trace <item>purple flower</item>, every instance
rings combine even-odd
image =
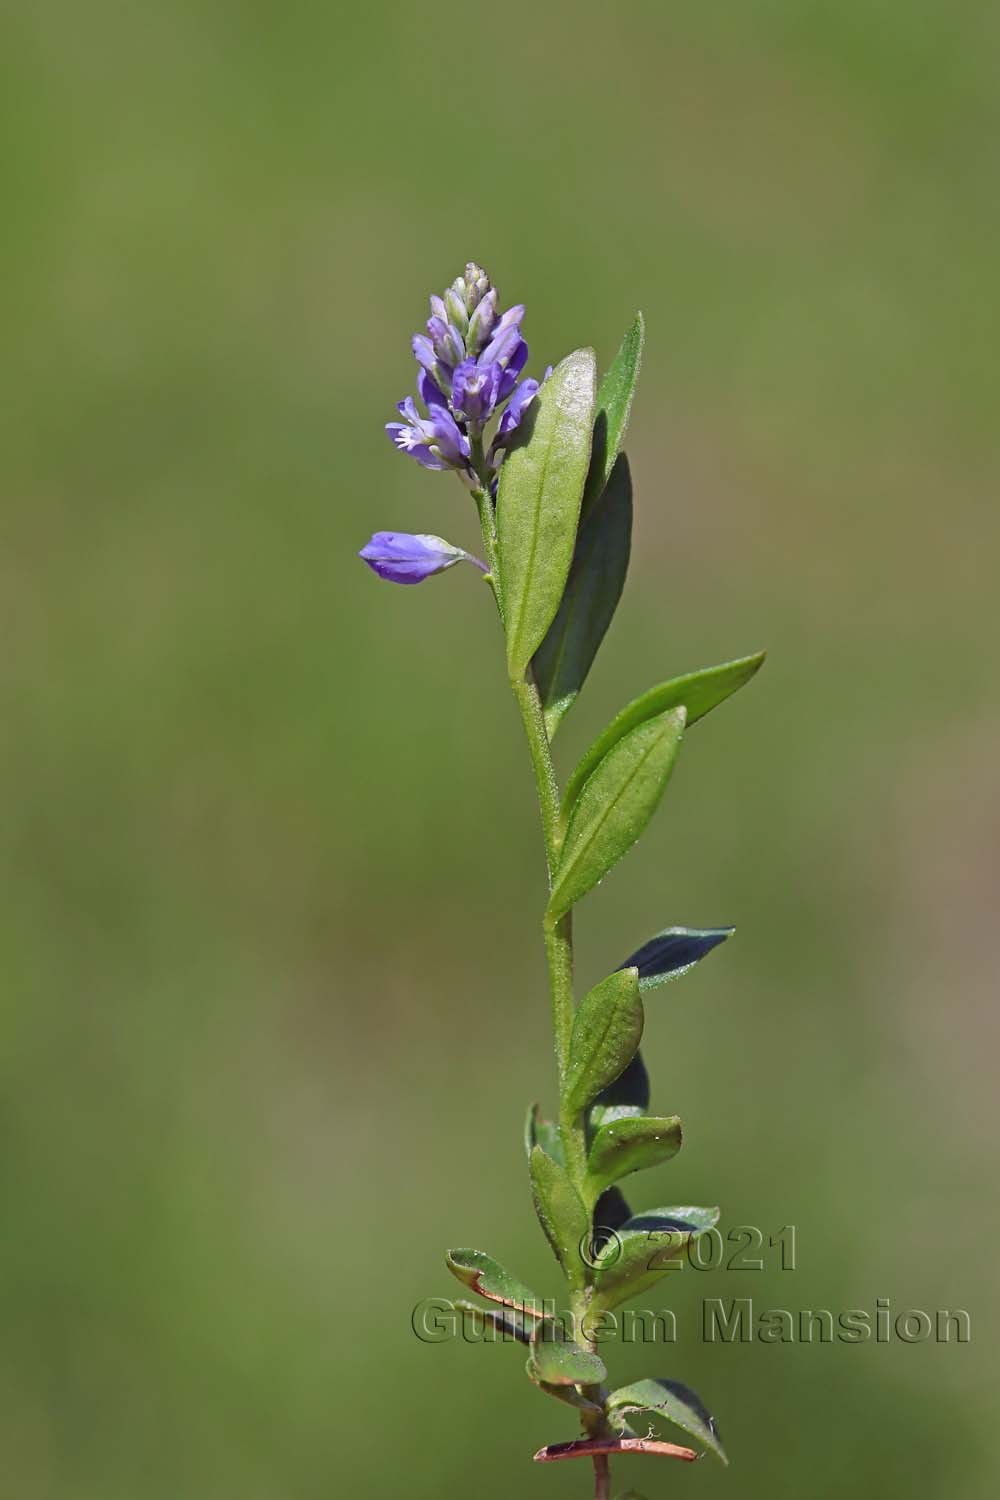
[[[528,378],[521,381],[515,387],[499,424],[494,442],[491,446],[489,458],[492,467],[497,467],[502,459],[502,452],[509,444],[509,439],[518,427],[525,412],[539,390],[552,373],[552,367],[548,366],[541,382]]]
[[[378,576],[387,581],[405,585],[417,584],[463,560],[471,562],[485,573],[486,566],[470,554],[435,535],[388,532],[377,532],[358,554]]]
[[[482,363],[497,363],[502,370],[499,397],[500,402],[506,399],[511,393],[527,359],[528,347],[520,332],[519,320],[515,320],[497,331],[480,358]],[[512,309],[513,312],[523,313],[522,309]]]
[[[482,425],[491,415],[497,403],[503,371],[498,364],[478,362],[471,358],[462,362],[454,372],[452,395],[452,405],[457,416],[465,418],[470,424]]]
[[[453,368],[464,359],[466,351],[463,335],[448,322],[433,315],[426,324],[427,331],[435,357],[440,365]]]
[[[477,355],[490,340],[496,323],[497,293],[492,287],[476,308],[469,319],[466,337],[466,346],[470,355]]]
[[[448,411],[448,402],[446,397],[430,375],[424,368],[418,372],[417,383],[418,393],[421,399],[428,408],[438,407]]]
[[[497,438],[505,438],[517,428],[525,411],[540,387],[538,381],[529,378],[520,382],[515,388],[500,423]]]
[[[535,381],[519,381],[529,350],[520,330],[525,310],[520,304],[499,313],[497,291],[483,269],[471,261],[442,296],[432,295],[426,331],[413,336],[412,349],[420,368],[416,387],[428,415],[423,417],[410,397],[398,407],[405,421],[389,423],[386,428],[395,445],[429,469],[457,469],[470,479],[485,482],[485,473],[475,474],[471,462],[473,441],[478,442],[484,425],[510,402],[507,412],[503,412],[489,458],[494,469],[499,464],[505,445],[538,387]]]
[[[442,470],[447,468],[466,469],[471,452],[470,440],[459,428],[445,406],[429,405],[429,416],[425,419],[420,416],[412,397],[408,397],[398,404],[398,410],[407,420],[402,423],[388,423],[385,429],[400,450],[408,453],[427,469]]]

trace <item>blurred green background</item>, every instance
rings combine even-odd
[[[343,7],[312,0],[36,0],[4,7],[0,36],[2,568],[3,978],[0,1102],[0,1430],[5,1494],[23,1500],[310,1500],[337,1495],[559,1499],[590,1491],[582,1465],[532,1466],[534,1448],[573,1435],[573,1414],[532,1390],[513,1350],[419,1343],[408,1322],[417,1299],[455,1291],[441,1260],[446,1244],[481,1245],[550,1294],[558,1282],[531,1212],[519,1134],[525,1104],[553,1097],[543,960],[535,934],[543,887],[533,791],[486,592],[461,570],[416,591],[380,585],[354,556],[374,528],[431,530],[470,546],[475,522],[462,488],[395,455],[381,428],[414,380],[407,340],[438,291],[474,256],[488,265],[506,301],[525,301],[532,370],[589,341],[607,363],[637,305],[650,333],[629,445],[639,504],[630,588],[588,686],[557,745],[564,769],[623,701],[661,677],[768,646],[761,678],[691,734],[664,808],[638,851],[579,910],[580,979],[589,984],[663,924],[736,922],[738,937],[652,1006],[646,1048],[657,1106],[684,1116],[685,1151],[634,1188],[633,1202],[720,1202],[725,1225],[798,1226],[797,1271],[685,1273],[666,1284],[681,1332],[674,1348],[610,1350],[615,1377],[660,1374],[692,1383],[716,1411],[734,1467],[619,1462],[615,1487],[710,1497],[995,1496],[1000,1472],[993,1440],[996,1207],[997,479],[998,9],[984,0],[782,0]],[[704,1296],[752,1296],[757,1307],[967,1308],[970,1345],[706,1346],[698,1312]]]

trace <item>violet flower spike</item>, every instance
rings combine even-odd
[[[464,550],[455,547],[442,538],[434,535],[390,532],[376,532],[359,554],[377,576],[386,581],[404,585],[414,585],[463,561],[469,561],[486,574],[487,569],[484,563]]]
[[[477,448],[485,425],[497,415],[500,419],[487,462],[494,471],[502,461],[503,453],[539,383],[520,379],[528,357],[528,347],[520,330],[526,309],[519,303],[500,313],[497,290],[483,269],[471,261],[442,296],[432,294],[426,331],[413,336],[412,348],[419,367],[417,389],[428,415],[423,418],[410,397],[399,408],[405,421],[388,424],[387,430],[395,445],[429,469],[454,469],[471,485],[485,481],[485,471],[477,473],[472,464],[473,443]]]

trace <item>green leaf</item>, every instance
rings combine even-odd
[[[526,1153],[530,1160],[534,1146],[540,1145],[544,1151],[558,1163],[565,1165],[562,1141],[558,1125],[542,1117],[538,1104],[534,1103],[529,1109],[525,1122],[524,1137]]]
[[[621,967],[637,967],[640,989],[644,990],[658,986],[685,974],[710,952],[733,934],[736,929],[730,926],[711,929],[694,929],[682,927],[667,928],[650,939],[628,958]]]
[[[536,1323],[535,1318],[506,1307],[485,1307],[457,1297],[452,1303],[453,1307],[472,1318],[473,1326],[477,1332],[489,1328],[497,1335],[496,1340],[490,1339],[483,1342],[519,1342],[527,1345]]]
[[[533,1198],[537,1216],[549,1242],[572,1287],[579,1290],[585,1283],[584,1265],[581,1254],[581,1246],[590,1243],[590,1217],[564,1167],[547,1155],[540,1145],[535,1145],[530,1156],[530,1170]]]
[[[581,1394],[574,1385],[560,1385],[547,1382],[541,1379],[535,1366],[533,1358],[529,1356],[526,1367],[526,1372],[533,1383],[545,1393],[578,1409],[594,1413],[603,1413],[604,1408],[599,1404],[591,1401]]]
[[[458,1280],[485,1298],[539,1318],[543,1316],[545,1311],[542,1299],[506,1271],[499,1263],[482,1251],[462,1248],[446,1251],[446,1264]]]
[[[651,689],[622,709],[586,752],[573,772],[567,785],[564,804],[567,810],[573,806],[589,776],[617,742],[636,726],[681,704],[686,707],[688,727],[696,722],[752,678],[764,661],[766,653],[762,653],[678,677]]]
[[[677,1116],[667,1117],[629,1117],[603,1124],[597,1131],[589,1151],[587,1167],[588,1173],[599,1192],[630,1173],[652,1167],[668,1160],[677,1154],[682,1144],[681,1122]]]
[[[713,1417],[696,1394],[679,1382],[656,1379],[644,1379],[616,1390],[606,1399],[606,1411],[622,1417],[631,1412],[656,1412],[701,1442],[727,1466],[728,1461]]]
[[[531,1357],[538,1380],[556,1386],[601,1384],[607,1377],[607,1370],[599,1356],[582,1349],[570,1340],[560,1324],[552,1320],[545,1320],[536,1327],[531,1340]]]
[[[632,524],[632,488],[628,461],[623,453],[616,461],[609,480],[580,524],[568,580],[556,615],[532,661],[532,669],[543,707],[547,732],[552,737],[580,691],[615,612],[624,586],[629,560]]]
[[[501,467],[497,505],[499,565],[507,641],[508,665],[512,678],[520,677],[545,636],[559,606],[572,560],[583,489],[590,459],[595,379],[594,351],[584,348],[564,358],[532,403],[518,431],[518,438]]]
[[[549,904],[550,916],[560,917],[596,884],[619,861],[640,836],[655,811],[671,773],[685,724],[685,708],[680,706],[638,725],[618,740],[596,766],[573,805]]]
[[[640,366],[644,342],[644,319],[639,311],[626,334],[613,362],[601,380],[597,393],[592,451],[582,510],[585,517],[604,491],[619,454],[627,425]]]
[[[587,994],[576,1013],[571,1034],[564,1088],[566,1108],[574,1114],[585,1109],[597,1094],[622,1073],[635,1054],[641,1038],[644,1018],[635,970],[619,970],[609,976]]]
[[[715,1225],[719,1216],[718,1208],[683,1207],[657,1209],[635,1216],[624,1225],[597,1256],[594,1274],[594,1307],[599,1310],[610,1309],[655,1284],[690,1243]]]

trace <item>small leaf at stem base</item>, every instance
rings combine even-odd
[[[596,1190],[600,1191],[629,1174],[661,1164],[676,1155],[682,1144],[681,1122],[678,1117],[654,1117],[638,1116],[614,1120],[602,1125],[595,1134],[589,1153],[587,1165],[588,1175]]]
[[[694,1392],[679,1382],[657,1379],[644,1379],[616,1390],[608,1398],[606,1404],[609,1415],[622,1417],[632,1412],[651,1412],[662,1416],[701,1442],[726,1465],[728,1460],[716,1427],[715,1419]]]
[[[542,1299],[515,1278],[490,1256],[480,1250],[460,1248],[446,1251],[446,1265],[457,1279],[483,1297],[540,1319],[545,1311]]]
[[[607,1379],[607,1370],[599,1356],[581,1348],[570,1340],[560,1325],[550,1320],[544,1320],[536,1327],[531,1340],[531,1356],[538,1378],[548,1384],[564,1386],[579,1385],[599,1385]]]

